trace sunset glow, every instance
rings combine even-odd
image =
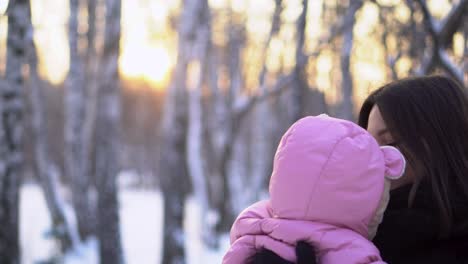
[[[122,78],[145,80],[158,89],[164,89],[170,81],[170,73],[175,65],[177,41],[176,25],[172,19],[178,16],[181,0],[172,1],[156,0],[151,1],[133,0],[122,0],[122,33],[119,63]],[[33,22],[35,29],[35,41],[38,48],[41,75],[53,84],[61,84],[67,76],[69,64],[69,54],[67,28],[69,8],[65,0],[32,0],[33,12]],[[378,24],[378,8],[374,3],[366,3],[358,14],[355,29],[355,41],[351,69],[361,77],[354,80],[356,88],[378,85],[386,80],[382,47],[379,46],[380,41],[374,33]],[[246,77],[246,86],[257,86],[259,63],[262,59],[262,49],[271,25],[271,16],[274,10],[274,0],[249,1],[245,0],[208,0],[211,8],[220,10],[230,6],[235,12],[244,13],[246,28],[251,45],[245,47],[244,54],[250,59],[244,61],[249,71]],[[268,51],[266,60],[268,71],[275,72],[282,67],[287,70],[294,66],[295,38],[295,22],[301,11],[301,0],[290,0],[284,7],[281,18],[284,23],[277,38],[273,39]],[[332,75],[336,74],[336,62],[330,54],[324,51],[311,66],[317,74],[312,81],[325,93],[328,99],[332,102],[337,89],[333,84]],[[312,51],[320,36],[326,33],[328,28],[322,26],[320,17],[322,1],[310,1],[310,5],[307,29],[307,42],[305,48],[308,53]],[[405,23],[409,18],[409,9],[399,0],[377,0],[380,5],[397,6],[397,19]],[[436,15],[448,13],[450,7],[448,0],[429,0],[429,6]],[[0,19],[0,47],[5,52],[6,40],[6,19]],[[455,54],[463,53],[463,39],[456,34],[454,45]],[[402,60],[397,65],[397,70],[403,77],[408,70],[408,61]],[[5,10],[8,1],[0,0],[0,12]],[[389,47],[395,50],[397,43],[389,37]],[[221,33],[212,32],[215,43]],[[6,56],[0,53],[0,58]],[[80,18],[85,20],[86,16]]]
[[[126,77],[143,79],[157,84],[161,84],[167,79],[169,70],[173,66],[167,49],[160,45],[151,46],[149,45],[138,45],[128,44],[121,54],[119,64],[121,73]]]

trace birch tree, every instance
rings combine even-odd
[[[294,110],[292,114],[293,122],[303,117],[304,113],[305,105],[305,100],[308,87],[305,76],[304,66],[306,65],[308,59],[305,55],[304,49],[305,39],[306,22],[308,7],[308,0],[302,0],[302,10],[298,19],[296,23],[296,48],[295,55],[296,63],[293,71],[294,77],[294,81],[292,93],[293,102]]]
[[[208,6],[206,0],[184,0],[182,7],[182,12],[179,19],[178,32],[179,36],[177,60],[172,79],[172,83],[169,89],[164,107],[162,130],[163,145],[161,149],[161,185],[164,197],[164,206],[163,263],[185,263],[183,222],[184,216],[184,203],[189,190],[188,186],[190,174],[194,180],[195,189],[202,188],[194,191],[203,204],[205,197],[203,192],[205,185],[201,159],[189,160],[200,153],[200,124],[201,120],[200,113],[200,92],[202,80],[202,65],[200,61],[206,52],[208,40],[196,39],[201,37],[197,31],[201,29],[200,24],[207,24],[209,14],[205,13]],[[190,109],[196,111],[190,115],[189,134],[186,134],[187,122],[187,67],[190,62],[191,55],[196,55],[195,65],[192,73],[191,92],[194,97],[190,101]],[[192,49],[191,44],[195,44],[196,48]]]
[[[339,111],[337,115],[338,117],[349,120],[354,120],[353,85],[353,80],[350,68],[351,56],[352,55],[354,27],[356,20],[355,16],[358,10],[362,7],[363,3],[361,0],[356,0],[354,1],[349,1],[349,6],[346,12],[344,19],[343,37],[340,58],[341,79],[342,95],[342,100]]]
[[[246,195],[249,203],[259,199],[258,194],[264,189],[263,186],[270,170],[269,166],[271,163],[273,150],[270,143],[272,134],[274,119],[271,115],[271,104],[266,100],[257,103],[253,112],[255,125],[253,128],[253,139],[251,147],[255,158],[252,160],[253,166],[249,183],[250,189],[249,195]],[[264,52],[262,61],[263,65],[259,77],[259,94],[263,96],[267,93],[266,79],[267,71],[266,59],[268,55],[270,44],[273,38],[277,37],[281,24],[282,0],[275,0],[275,6],[271,21],[270,31],[263,48]],[[243,190],[238,190],[234,193],[238,193]]]
[[[34,156],[35,166],[46,200],[53,224],[53,232],[58,238],[61,243],[62,250],[65,251],[76,247],[79,240],[77,231],[71,224],[65,213],[65,204],[58,192],[58,170],[49,157],[49,146],[46,122],[47,118],[44,105],[47,103],[44,94],[42,81],[39,76],[37,67],[38,63],[35,44],[33,38],[34,34],[31,19],[31,5],[29,0],[27,0],[28,4],[28,16],[27,21],[28,29],[26,37],[27,58],[29,67],[29,84],[28,82],[29,91],[28,96],[31,109],[32,118],[32,131],[34,139]]]
[[[182,70],[183,57],[180,46],[179,49],[177,64],[174,72],[173,83],[168,90],[164,107],[164,113],[161,130],[162,145],[160,149],[160,182],[164,200],[164,209],[163,254],[162,263],[184,263],[184,234],[183,229],[184,203],[189,191],[189,182],[186,165],[185,156],[185,137],[186,125],[185,121],[186,115],[186,103],[183,89],[184,87],[185,71]]]
[[[85,157],[83,161],[83,171],[85,178],[83,181],[83,189],[86,189],[86,194],[85,201],[87,204],[88,215],[86,216],[87,224],[87,231],[88,235],[96,235],[97,217],[95,195],[95,169],[95,143],[95,132],[98,91],[98,79],[99,55],[96,47],[97,27],[96,11],[98,7],[98,0],[87,0],[88,20],[87,43],[87,47],[85,55],[85,69],[86,79],[83,85],[85,85],[84,97],[85,111],[83,129],[83,151]]]
[[[202,239],[207,245],[212,246],[216,245],[216,241],[213,224],[207,219],[211,211],[208,194],[207,173],[205,169],[207,160],[205,159],[202,147],[205,145],[203,136],[204,124],[202,118],[202,105],[201,99],[205,73],[208,65],[208,52],[211,43],[210,12],[207,0],[199,0],[195,1],[187,1],[184,6],[185,15],[191,18],[192,33],[187,27],[180,31],[183,41],[178,44],[185,46],[188,51],[189,61],[187,68],[188,108],[188,126],[186,144],[186,158],[188,171],[193,187],[193,192],[200,206],[202,227],[201,229]]]
[[[398,37],[398,46],[401,47],[404,40],[404,32],[408,30],[411,26],[405,25],[397,20],[393,15],[395,11],[395,7],[388,7],[380,5],[376,3],[379,9],[379,22],[382,27],[382,32],[380,36],[381,42],[383,46],[384,52],[384,60],[388,67],[388,72],[387,74],[389,79],[394,80],[399,79],[398,72],[396,66],[398,60],[402,57],[405,52],[401,50],[397,51],[396,54],[392,54],[389,45],[388,40],[392,33],[403,37]],[[408,24],[410,25],[414,22],[411,18]]]
[[[21,180],[21,170],[24,159],[23,156],[23,126],[24,104],[23,100],[24,78],[22,71],[22,67],[25,61],[26,49],[26,41],[28,29],[28,24],[29,4],[27,0],[18,0],[14,1],[10,1],[7,8],[8,18],[7,54],[6,69],[6,81],[0,82],[0,263],[20,264],[19,236],[19,188]]]
[[[91,157],[93,151],[92,146],[96,116],[97,82],[97,78],[99,58],[96,46],[97,28],[96,10],[98,7],[98,0],[87,0],[88,20],[87,42],[87,46],[85,59],[86,69],[86,77],[85,84],[86,82],[85,99],[86,103],[84,129],[84,151],[88,157]],[[90,158],[85,160],[84,170],[88,177],[88,184],[90,185],[92,171],[91,170]]]
[[[92,234],[91,221],[89,218],[91,212],[89,208],[88,199],[87,177],[85,169],[85,161],[86,155],[84,147],[84,133],[83,129],[85,120],[85,91],[84,64],[78,48],[78,22],[79,0],[70,0],[69,36],[70,50],[70,67],[66,84],[65,101],[65,173],[70,180],[72,193],[72,201],[76,213],[79,232],[82,239],[85,239]]]
[[[121,0],[106,0],[106,6],[105,35],[102,62],[103,75],[98,94],[98,101],[96,131],[96,169],[98,200],[98,226],[97,233],[99,240],[99,249],[100,263],[107,264],[116,264],[123,263],[123,259],[119,223],[119,214],[118,193],[116,181],[119,168],[119,158],[118,154],[120,150],[119,138],[120,132],[120,87],[118,67],[118,60],[120,49],[121,25]]]

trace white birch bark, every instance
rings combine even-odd
[[[184,19],[190,18],[194,24],[194,36],[181,36],[184,42],[180,42],[179,45],[186,45],[190,52],[190,61],[187,68],[187,81],[186,85],[188,89],[188,126],[186,144],[186,157],[188,172],[192,182],[193,190],[194,194],[202,212],[200,221],[202,226],[201,230],[202,240],[207,246],[214,246],[217,244],[214,229],[214,225],[209,221],[209,217],[212,213],[209,202],[208,195],[208,189],[206,165],[204,163],[206,159],[203,151],[204,141],[203,133],[205,125],[203,121],[202,114],[201,99],[205,73],[208,63],[208,50],[211,43],[210,12],[207,0],[186,1],[184,8],[186,12]]]
[[[357,0],[355,1],[350,1],[350,5],[347,10],[344,18],[345,24],[343,35],[343,41],[340,56],[341,79],[342,93],[342,100],[339,112],[337,116],[344,119],[350,120],[354,120],[353,86],[353,80],[350,68],[351,56],[352,55],[353,39],[354,26],[356,21],[356,12],[362,7],[363,3],[361,0]]]
[[[90,225],[91,221],[88,219],[91,214],[88,202],[88,178],[85,169],[85,163],[86,155],[84,147],[84,133],[83,129],[85,120],[85,91],[84,64],[78,49],[78,22],[79,0],[70,0],[69,36],[70,50],[70,68],[66,82],[65,101],[65,173],[70,180],[72,195],[72,200],[76,213],[80,238],[85,239],[92,234]]]
[[[65,203],[58,193],[58,180],[57,169],[49,157],[49,146],[46,123],[47,118],[44,105],[47,103],[43,90],[43,84],[38,74],[36,49],[33,38],[34,34],[31,21],[30,2],[29,5],[28,32],[26,42],[29,70],[29,91],[28,96],[31,107],[32,131],[34,139],[34,159],[37,172],[46,200],[47,205],[51,216],[54,232],[58,237],[59,241],[61,242],[62,250],[65,251],[75,248],[79,242],[78,232],[76,228],[70,224],[70,220],[65,213]]]
[[[0,82],[0,263],[19,264],[20,260],[19,242],[18,238],[19,228],[18,224],[19,189],[21,178],[21,169],[24,161],[23,154],[23,126],[24,104],[23,97],[24,81],[24,77],[22,73],[22,67],[25,62],[26,48],[27,20],[29,13],[28,0],[18,0],[16,1],[10,1],[7,9],[8,19],[7,53],[6,70],[6,81]]]

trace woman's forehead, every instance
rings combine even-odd
[[[378,106],[375,105],[372,109],[369,115],[368,124],[368,130],[376,133],[377,134],[375,135],[380,134],[387,132],[387,127],[384,121]]]

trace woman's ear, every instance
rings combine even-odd
[[[406,165],[406,161],[403,155],[397,148],[390,146],[382,146],[381,149],[382,152],[384,157],[385,167],[385,175],[388,179],[395,180],[399,178],[404,174]]]

